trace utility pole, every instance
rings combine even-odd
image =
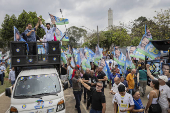
[[[97,27],[97,33],[98,43],[98,47],[99,45],[99,40],[98,29],[98,25]]]

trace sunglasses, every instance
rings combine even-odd
[[[95,86],[101,87],[103,86],[97,85]]]

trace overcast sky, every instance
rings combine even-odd
[[[67,28],[73,26],[78,26],[76,27],[84,26],[92,30],[96,29],[97,24],[99,26],[99,30],[104,30],[108,25],[108,11],[110,7],[113,11],[113,25],[119,25],[119,22],[123,22],[126,24],[130,21],[132,21],[136,19],[141,16],[144,16],[148,18],[154,18],[152,17],[157,15],[154,11],[159,11],[162,9],[166,9],[170,8],[170,0],[0,0],[0,24],[2,23],[6,13],[10,15],[15,14],[18,18],[18,16],[22,11],[23,9],[27,11],[27,12],[32,11],[36,11],[38,15],[42,15],[46,22],[50,22],[50,19],[48,13],[49,12],[54,15],[60,17],[62,16],[59,9],[62,9],[64,18],[68,18],[69,20],[69,25],[67,25]],[[64,33],[65,29],[64,26],[58,26],[58,28],[60,28]]]

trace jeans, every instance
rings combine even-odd
[[[3,74],[0,74],[1,81],[1,85],[3,85],[4,79]]]
[[[72,86],[72,79],[69,80],[70,86],[71,88]]]
[[[102,113],[102,111],[98,111],[91,108],[90,113]]]
[[[129,89],[129,94],[133,95],[132,94],[132,91],[135,89]]]
[[[90,91],[88,89],[87,92],[87,107],[89,107],[92,102],[92,96]]]
[[[146,89],[147,81],[141,81],[143,80],[139,81],[140,87],[140,91],[141,93],[145,94]]]
[[[11,81],[12,87],[14,85],[15,81]]]
[[[75,109],[76,107],[78,111],[78,113],[81,113],[80,105],[81,97],[81,91],[73,91],[76,101]]]
[[[49,52],[49,43],[47,42],[45,47],[46,49],[46,54],[50,53]]]
[[[86,100],[87,89],[84,87],[84,100]]]

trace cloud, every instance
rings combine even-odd
[[[27,12],[32,11],[36,11],[38,16],[42,15],[46,22],[50,22],[50,18],[49,17],[48,12],[56,16],[62,17],[61,12],[60,14],[60,9],[62,9],[62,13],[64,17],[69,19],[70,24],[66,26],[68,27],[75,26],[81,27],[79,26],[85,26],[90,29],[92,30],[96,30],[96,26],[98,25],[99,26],[99,30],[104,30],[108,25],[108,11],[110,7],[113,11],[113,24],[118,26],[120,21],[126,23],[127,23],[136,19],[141,16],[144,16],[148,18],[152,18],[157,14],[153,11],[160,11],[160,9],[168,9],[169,7],[170,1],[168,0],[149,0],[151,1],[145,0],[93,0],[55,0],[57,1],[51,0],[0,0],[1,4],[0,5],[0,13],[1,17],[0,20],[0,24],[2,23],[6,13],[10,15],[14,14],[18,17],[19,14],[22,13],[23,9],[27,11]],[[65,30],[65,26],[58,26],[64,33]],[[90,30],[86,30],[89,31],[90,33]]]

